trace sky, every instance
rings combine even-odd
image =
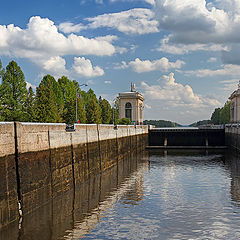
[[[113,102],[119,92],[129,91],[131,82],[135,83],[137,91],[141,92],[145,98],[144,105],[144,120],[161,119],[174,121],[183,124],[189,124],[196,121],[210,118],[212,113],[216,107],[222,107],[230,95],[237,87],[240,77],[240,0],[234,0],[68,0],[43,0],[39,1],[25,0],[2,1],[0,12],[0,58],[5,68],[12,59],[16,61],[24,72],[28,86],[37,87],[44,75],[50,74],[57,79],[63,75],[72,80],[77,80],[80,84],[89,83],[83,90],[93,89],[97,95]]]

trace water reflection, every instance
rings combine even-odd
[[[232,153],[227,152],[227,155],[226,168],[228,168],[231,174],[231,194],[232,200],[239,208],[240,206],[240,154],[236,152],[230,152]]]
[[[232,173],[229,166],[229,155],[222,152],[168,152],[150,152],[148,171],[143,172],[141,188],[143,193],[136,205],[133,205],[123,197],[111,207],[91,232],[84,237],[87,239],[239,239],[240,235],[238,227],[240,220],[240,209],[235,207],[232,201],[231,188]]]
[[[144,180],[139,180],[142,175],[139,166],[138,160],[143,158],[143,153],[138,156],[130,154],[122,161],[121,161],[114,167],[106,171],[102,174],[92,175],[83,183],[76,185],[75,191],[71,190],[64,193],[48,201],[45,205],[34,211],[24,216],[20,231],[18,228],[18,222],[12,223],[0,230],[0,239],[19,240],[29,240],[27,239],[41,240],[45,239],[47,240],[80,238],[91,232],[99,221],[101,221],[102,215],[105,212],[121,199],[134,205],[136,202],[141,200],[142,192],[141,187],[138,183]],[[135,192],[135,189],[140,192]],[[134,172],[138,169],[137,173]]]
[[[75,191],[70,191],[50,201],[44,206],[24,217],[21,230],[19,232],[17,224],[10,225],[0,232],[0,239],[20,240],[37,239],[53,240],[58,239],[169,239],[240,239],[240,156],[232,153],[219,151],[151,151],[144,153],[140,156],[128,156],[115,167],[105,172],[101,175],[92,175],[86,182],[76,186]]]

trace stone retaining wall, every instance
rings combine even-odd
[[[238,125],[233,125],[235,126],[226,126],[225,129],[225,139],[226,145],[230,148],[236,149],[236,150],[240,151],[240,129]]]
[[[92,175],[102,172],[112,167],[122,160],[128,159],[130,155],[142,151],[147,144],[147,136],[148,130],[147,126],[120,126],[116,129],[111,125],[98,125],[76,124],[74,132],[68,132],[65,130],[66,124],[14,123],[0,123],[0,228],[18,218],[18,201],[21,201],[24,215],[30,213],[50,200],[63,194],[83,183]]]

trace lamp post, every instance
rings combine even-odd
[[[113,125],[115,125],[115,103],[117,98],[116,96],[113,100],[112,114]]]
[[[78,112],[77,105],[78,94],[78,90],[76,87],[76,123],[78,123],[77,110]],[[88,86],[88,84],[87,83],[79,85],[79,87],[84,86]]]

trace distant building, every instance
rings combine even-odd
[[[240,82],[239,80],[238,89],[233,92],[229,98],[230,102],[231,100],[230,109],[230,119],[231,123],[236,122],[240,122]]]
[[[131,84],[131,90],[132,91],[128,92],[119,93],[118,100],[119,98],[119,115],[120,119],[123,118],[129,118],[133,124],[143,124],[143,102],[144,100],[143,95],[136,91],[136,89],[135,84]]]

